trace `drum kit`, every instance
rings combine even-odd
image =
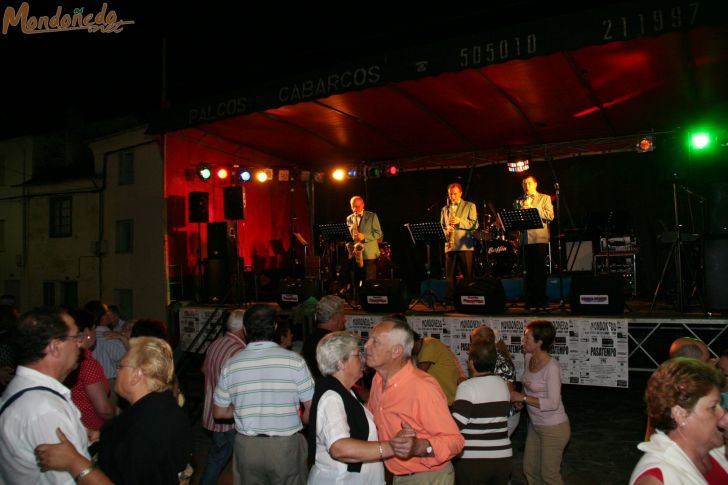
[[[490,214],[485,214],[483,223],[479,229],[472,232],[475,240],[474,263],[474,274],[475,278],[484,277],[491,277],[500,278],[512,276],[520,273],[519,243],[517,237],[509,238],[502,225]]]

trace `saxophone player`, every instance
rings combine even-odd
[[[350,246],[355,274],[355,281],[358,286],[362,279],[369,280],[377,279],[377,260],[380,254],[379,245],[383,235],[377,214],[370,211],[365,211],[365,202],[361,196],[355,196],[350,199],[352,213],[345,220],[355,242]],[[363,269],[356,261],[363,262]]]
[[[447,281],[446,292],[446,300],[451,302],[458,272],[462,274],[464,279],[468,280],[472,278],[474,242],[472,232],[478,228],[478,218],[475,204],[462,200],[462,186],[458,183],[453,183],[448,186],[448,204],[441,209],[440,221],[446,236],[445,252],[446,260],[446,277]]]

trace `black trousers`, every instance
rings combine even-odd
[[[542,243],[537,244],[529,244],[524,247],[526,277],[525,278],[525,303],[527,307],[543,307],[547,306],[546,285],[547,276],[546,265],[546,257],[548,253],[548,244]]]
[[[446,300],[451,300],[453,296],[458,274],[462,274],[464,279],[468,280],[472,279],[473,271],[473,251],[451,251],[446,253],[446,266],[445,270],[446,276]]]
[[[354,279],[356,287],[360,287],[363,281],[367,281],[377,279],[377,265],[378,259],[364,259],[364,264],[363,269],[359,267],[355,260],[352,260],[352,262],[354,273]]]

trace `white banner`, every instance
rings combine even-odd
[[[586,319],[582,317],[550,319],[556,328],[556,335],[551,355],[558,360],[561,368],[562,383],[608,387],[628,387],[628,324],[627,320],[607,319]],[[437,338],[450,347],[465,370],[471,330],[481,325],[488,325],[500,334],[512,355],[518,379],[523,374],[524,358],[521,345],[525,324],[534,319],[503,317],[489,317],[471,316],[455,317],[407,315],[408,324],[418,333]],[[347,315],[347,329],[367,337],[372,325],[381,320],[381,316]]]

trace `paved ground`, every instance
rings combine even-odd
[[[642,396],[647,374],[631,373],[629,389],[617,389],[575,386],[564,386],[563,393],[564,403],[572,424],[572,438],[566,450],[562,471],[566,483],[570,485],[625,484],[640,455],[636,445],[644,435],[645,417]],[[526,433],[525,419],[521,423],[513,438],[514,458],[512,485],[521,485],[526,483],[521,470],[522,456]],[[197,422],[195,426],[195,469],[201,473],[210,439]],[[229,466],[218,483],[232,484],[232,474]],[[192,482],[197,483],[198,477],[197,473]]]

